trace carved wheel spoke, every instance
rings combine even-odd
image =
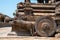
[[[55,27],[55,22],[49,19],[43,18],[44,19],[40,19],[40,21],[36,24],[35,29],[38,35],[43,36],[50,36],[54,34],[56,26]]]

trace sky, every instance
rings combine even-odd
[[[14,17],[13,14],[14,13],[16,9],[17,3],[22,2],[24,2],[24,0],[0,0],[0,13],[2,13],[9,16],[10,17]],[[35,3],[37,1],[35,0],[31,0],[31,2]]]

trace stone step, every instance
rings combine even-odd
[[[8,36],[17,36],[17,33],[15,32],[12,32],[8,33]]]
[[[47,9],[43,10],[39,10],[37,9],[35,10],[36,9],[32,10],[35,12],[44,13],[54,13],[56,11],[54,10],[45,10]]]
[[[55,4],[31,4],[31,7],[34,8],[55,8]],[[16,6],[18,7],[16,8],[24,8],[24,6],[21,6],[20,4]]]
[[[54,13],[55,11],[56,10],[52,10],[51,8],[51,10],[47,9],[49,10],[43,9],[33,9],[33,12],[45,13]],[[18,12],[22,12],[23,11],[24,13],[24,10],[22,9],[17,9]]]
[[[50,37],[37,37],[25,36],[13,36],[11,37],[0,37],[0,40],[60,40],[60,38],[56,38]]]
[[[12,32],[8,33],[8,36],[28,36],[32,35],[28,32],[21,31],[19,32]]]
[[[60,38],[60,33],[59,33],[55,35],[56,38]]]

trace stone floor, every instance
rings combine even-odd
[[[12,36],[30,36],[30,33],[28,32],[21,32],[23,31],[17,32],[11,32],[12,28],[13,27],[1,27],[0,30],[0,37]]]
[[[0,30],[0,37],[5,36],[7,36],[9,32],[10,34],[12,27],[1,27]]]
[[[0,40],[60,40],[60,38],[52,37],[43,37],[31,36],[8,36],[8,35],[11,31],[12,27],[1,27],[0,30]],[[14,32],[13,33],[14,35]]]
[[[0,37],[0,40],[60,40],[60,38],[55,38],[43,37],[35,37],[27,36],[23,37],[19,36],[21,37]]]

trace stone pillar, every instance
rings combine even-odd
[[[25,3],[30,3],[30,0],[25,0]]]
[[[25,0],[25,6],[30,6],[30,0]]]
[[[56,2],[54,1],[56,0],[51,0],[52,3]]]

